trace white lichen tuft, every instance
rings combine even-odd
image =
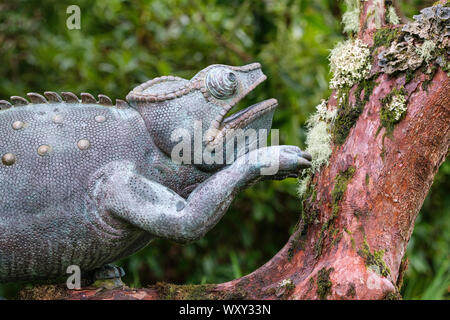
[[[386,106],[387,108],[391,113],[395,121],[398,121],[406,111],[407,109],[406,102],[406,98],[403,94],[393,95],[391,102]]]
[[[328,158],[331,153],[331,149],[330,144],[331,140],[331,136],[329,132],[328,124],[324,121],[319,121],[313,125],[315,126],[310,127],[307,137],[306,141],[307,147],[306,151],[312,155],[313,161],[311,162],[312,166],[312,170],[314,171],[327,162]]]
[[[370,56],[370,50],[363,42],[358,39],[356,40],[349,40],[339,43],[331,52],[329,57],[330,63],[330,69],[333,75],[330,84],[330,89],[337,89],[345,87],[351,87],[365,78],[369,75],[371,67]]]
[[[383,9],[384,11],[384,7],[383,4],[384,0],[373,0],[371,5],[368,7],[367,12],[366,14],[367,18],[366,24],[371,28],[380,29],[382,25],[381,17],[382,15],[380,14]]]
[[[305,176],[301,178],[300,177],[298,181],[297,192],[299,198],[302,198],[306,191],[309,183],[311,179],[311,175],[310,173]]]
[[[399,24],[400,22],[400,20],[396,12],[394,7],[392,6],[390,6],[387,12],[387,19],[390,24]]]
[[[434,41],[430,40],[425,40],[422,45],[416,48],[416,53],[427,63],[434,58],[434,54],[433,54],[436,47],[436,45]]]
[[[293,286],[293,281],[290,279],[284,279],[279,283],[278,287],[289,287]]]
[[[300,197],[304,194],[312,174],[319,170],[321,166],[326,165],[332,152],[331,145],[331,127],[337,113],[336,109],[331,111],[327,110],[327,101],[323,100],[316,108],[316,112],[308,119],[307,124],[308,131],[306,139],[306,150],[312,157],[311,166],[308,170],[304,170],[301,179],[300,177],[297,191]]]
[[[342,23],[344,26],[343,32],[347,33],[355,33],[359,32],[360,24],[359,18],[360,12],[359,1],[357,0],[345,0],[346,6],[346,10],[342,17]]]

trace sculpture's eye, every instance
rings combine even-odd
[[[236,91],[238,83],[237,77],[233,72],[228,69],[224,68],[215,68],[210,70],[206,78],[206,86],[210,93],[215,97],[219,99],[226,99],[232,96]]]

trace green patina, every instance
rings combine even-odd
[[[387,266],[383,258],[385,251],[381,249],[379,250],[370,251],[370,247],[367,242],[365,237],[362,247],[357,253],[364,259],[366,266],[378,274],[382,276],[386,277],[391,274],[390,270]]]
[[[381,126],[386,128],[386,134],[391,135],[394,129],[395,125],[401,121],[405,116],[406,112],[403,112],[400,117],[396,119],[396,110],[390,110],[388,106],[390,105],[395,97],[402,96],[406,96],[406,91],[403,87],[399,89],[394,88],[390,93],[380,100],[381,104],[380,116],[381,122]],[[377,135],[381,128],[381,127],[377,131]]]
[[[324,300],[328,299],[327,298],[331,293],[332,283],[330,279],[330,275],[334,270],[334,268],[328,268],[330,269],[323,268],[319,270],[317,278],[317,293],[320,299]]]

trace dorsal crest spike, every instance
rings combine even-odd
[[[68,103],[79,103],[80,101],[76,95],[74,93],[70,92],[61,92],[61,95],[64,101]]]
[[[119,99],[116,99],[116,107],[120,109],[128,108],[129,106],[127,102],[123,100]]]
[[[0,100],[0,110],[8,109],[8,108],[12,107],[12,104],[9,102],[5,100]]]
[[[45,93],[44,91],[44,96],[47,98],[50,103],[54,103],[63,102],[62,98],[55,92],[50,91],[46,91]]]
[[[47,103],[47,101],[45,97],[37,93],[31,92],[29,93],[27,93],[28,98],[30,99],[31,103],[36,104],[40,104]]]
[[[107,106],[114,106],[120,109],[130,108],[130,106],[127,101],[120,99],[116,99],[116,103],[117,104],[113,105],[112,99],[105,95],[101,94],[98,95],[98,101],[92,94],[84,92],[80,94],[81,100],[74,93],[70,92],[61,92],[61,95],[55,92],[51,91],[45,91],[43,95],[33,92],[27,93],[27,97],[31,100],[31,104],[40,104],[48,103],[52,104],[57,103],[70,103],[97,104]],[[5,100],[0,100],[0,110],[8,109],[13,106],[21,106],[30,104],[28,100],[23,97],[17,96],[11,96],[11,103]]]
[[[99,100],[99,104],[108,106],[112,106],[113,104],[112,105],[112,101],[108,96],[101,94],[98,95]]]
[[[29,104],[28,100],[25,99],[25,98],[18,96],[11,96],[11,100],[14,105],[14,106],[18,106],[27,105]]]
[[[80,94],[82,103],[87,104],[93,104],[97,103],[97,101],[94,96],[89,93],[82,93]]]

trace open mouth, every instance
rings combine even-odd
[[[278,104],[276,99],[269,99],[261,102],[256,103],[244,109],[232,114],[228,117],[224,118],[222,122],[223,126],[221,127],[230,129],[233,128],[242,128],[244,127],[255,119],[277,107]]]
[[[229,116],[225,118],[220,122],[215,136],[210,136],[208,140],[207,147],[211,148],[216,146],[220,143],[227,133],[237,129],[243,129],[249,125],[250,123],[276,108],[278,104],[277,100],[272,98],[252,105],[244,109],[234,113]]]
[[[206,148],[210,150],[219,146],[223,142],[223,138],[229,133],[237,129],[243,129],[252,122],[267,113],[271,111],[277,107],[278,103],[276,99],[268,99],[250,106],[244,109],[232,114],[224,119],[222,121],[219,126],[218,131],[215,136],[210,136],[206,145]]]
[[[216,146],[229,131],[237,129],[243,129],[252,122],[267,113],[270,112],[278,106],[278,103],[276,99],[270,99],[259,102],[232,114],[227,117],[225,117],[232,108],[255,88],[267,78],[264,74],[255,80],[253,84],[241,92],[230,104],[226,106],[220,114],[219,117],[214,120],[211,127],[216,130],[216,135],[208,138],[207,146],[210,148]]]

